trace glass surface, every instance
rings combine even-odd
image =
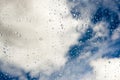
[[[0,80],[120,80],[120,0],[0,0]]]

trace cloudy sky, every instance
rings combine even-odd
[[[120,61],[119,56],[120,58],[120,24],[119,26],[120,20],[120,0],[0,0],[0,80],[120,80]]]

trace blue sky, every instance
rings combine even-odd
[[[40,55],[39,55],[40,61],[44,60],[42,61],[40,66],[34,67],[26,68],[25,66],[21,66],[27,64],[25,59],[25,62],[23,58],[23,63],[20,63],[20,66],[18,65],[19,67],[15,64],[20,62],[14,61],[18,59],[14,59],[11,61],[16,62],[12,66],[8,59],[8,64],[4,64],[5,56],[4,58],[0,57],[0,80],[101,80],[99,79],[105,80],[109,80],[110,78],[109,74],[110,75],[114,75],[116,73],[110,74],[109,73],[110,69],[113,69],[118,75],[119,71],[118,69],[116,72],[116,65],[117,67],[120,63],[117,63],[120,61],[119,56],[120,58],[120,24],[119,26],[120,20],[120,1],[118,0],[113,0],[115,1],[109,0],[69,0],[64,4],[66,4],[68,12],[68,14],[64,16],[63,15],[64,20],[60,17],[61,20],[59,22],[59,17],[56,13],[60,13],[59,10],[55,12],[53,16],[51,20],[55,18],[55,21],[53,20],[54,24],[52,25],[54,30],[49,33],[51,38],[47,38],[46,42],[43,42],[42,51],[45,47],[45,53],[48,50],[48,53]],[[65,47],[61,49],[61,46],[58,46],[63,44],[59,44],[56,43],[54,46],[55,48],[47,47],[45,46],[51,46],[51,44],[47,43],[47,40],[52,40],[50,41],[54,40],[57,42],[58,38],[54,38],[54,34],[63,33],[62,37],[66,37],[67,34],[71,34],[65,38],[61,40],[61,43],[64,42],[63,43]],[[61,26],[66,30],[63,31],[60,30],[59,27],[53,27],[64,21],[68,20],[73,21],[73,24],[68,21],[68,22],[64,23],[65,26]],[[52,48],[57,53],[59,52],[59,54],[52,54],[48,55],[47,54],[51,52]],[[3,47],[3,52],[10,54],[6,47],[4,49]],[[105,74],[104,73],[105,67],[103,67],[106,64],[108,68],[109,67]],[[59,0],[55,4],[52,9],[53,9],[56,5],[57,4],[64,7],[63,5],[59,4]],[[77,34],[77,38],[74,39],[74,34],[70,33],[73,32]],[[112,80],[114,79],[118,80],[119,76],[115,77],[111,77]],[[46,63],[46,55],[47,55],[47,60],[50,60],[50,64],[49,61]],[[67,30],[70,29],[65,27],[68,27],[66,26],[71,27],[69,32]],[[34,74],[34,69],[36,73],[37,72],[34,76],[30,74]],[[67,42],[70,43],[68,42],[73,41],[73,43],[67,44]],[[16,50],[12,52],[14,52],[19,51],[16,47]],[[62,15],[65,10],[64,11],[60,10]],[[51,11],[51,14],[56,10],[57,9]],[[101,66],[101,72],[99,71],[100,67],[98,66]],[[108,73],[108,77],[102,77],[106,75],[107,75]],[[34,61],[34,57],[30,60]],[[46,32],[43,28],[43,33]],[[5,30],[7,35],[8,30]],[[25,56],[23,52],[23,54],[21,57]],[[16,41],[15,39],[17,45],[17,40],[15,36]],[[62,49],[66,49],[63,52]],[[38,67],[44,67],[40,69]],[[16,70],[17,74],[12,72],[15,72]],[[24,36],[30,35],[30,34],[28,34]],[[7,39],[8,35],[7,37],[3,37]],[[31,40],[33,39],[29,38],[27,38]],[[30,56],[35,56],[30,54]],[[32,63],[29,65],[32,66]],[[60,8],[62,7],[58,8],[58,9],[62,9]],[[3,43],[2,41],[1,39],[1,43]],[[8,44],[8,46],[12,46],[10,45]],[[104,65],[102,65],[102,61],[103,63]],[[100,65],[97,63],[101,63]],[[44,13],[39,12],[42,14]],[[45,25],[49,25],[49,22],[48,24]],[[31,34],[33,36],[34,36],[32,33]],[[35,55],[40,54],[38,53]],[[39,63],[39,60],[38,62],[35,63]],[[52,37],[53,34],[53,38],[53,40]],[[13,40],[12,39],[11,44]],[[47,0],[46,1],[48,4]],[[12,14],[14,13],[9,13]],[[65,16],[70,16],[68,17]],[[47,17],[42,17],[45,18]],[[29,63],[29,58],[28,61]],[[8,68],[8,73],[7,71]]]

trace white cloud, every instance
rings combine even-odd
[[[0,29],[1,29],[2,38],[0,39],[1,45],[0,54],[0,60],[5,64],[10,64],[18,67],[23,69],[27,72],[30,71],[33,75],[38,73],[41,72],[46,74],[49,75],[54,71],[59,69],[60,67],[64,65],[67,60],[65,56],[70,45],[76,42],[76,40],[78,37],[78,33],[75,32],[75,28],[78,23],[77,21],[73,20],[69,13],[68,8],[66,4],[66,0],[58,1],[60,0],[25,0],[21,1],[17,0],[11,0],[9,3],[9,0],[3,1],[5,0],[1,0],[0,4],[0,17],[1,25]]]
[[[93,65],[93,71],[94,73],[93,74],[95,78],[95,79],[92,80],[119,80],[120,78],[119,73],[120,75],[120,59],[99,59],[97,60],[92,62],[91,65],[92,67]]]
[[[99,37],[103,37],[108,36],[108,31],[106,26],[107,26],[109,25],[105,22],[101,22],[101,23],[96,24],[94,28],[92,29],[96,32],[96,36]]]

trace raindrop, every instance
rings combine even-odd
[[[0,33],[0,36],[2,36],[2,33]]]
[[[15,35],[17,35],[17,37],[21,37],[21,34],[17,32],[15,32]]]
[[[109,65],[111,62],[112,61],[108,61]]]
[[[6,51],[3,51],[3,53],[6,53]]]
[[[49,19],[49,23],[50,22],[53,20]]]
[[[63,75],[60,73],[59,76],[60,77]]]
[[[42,41],[44,39],[40,37],[39,40]]]
[[[82,32],[80,31],[84,28],[81,26],[76,26],[76,32]]]

